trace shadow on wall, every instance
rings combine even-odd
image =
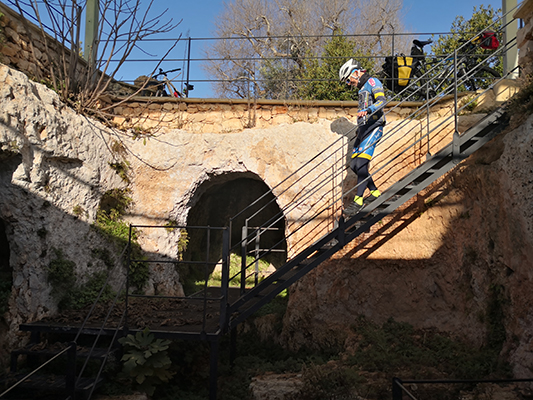
[[[265,207],[258,217],[249,222],[248,226],[253,228],[265,223],[271,219],[282,218],[275,225],[276,230],[269,231],[260,236],[260,249],[267,249],[274,246],[284,252],[271,253],[264,258],[277,269],[286,261],[285,218],[268,186],[257,175],[250,173],[231,173],[212,177],[199,187],[192,201],[193,205],[188,214],[187,226],[200,226],[223,227],[228,226],[231,218],[242,212],[232,223],[231,242],[231,252],[240,255],[241,251],[240,243],[242,236],[242,229],[247,218],[251,217],[260,208]],[[184,260],[191,261],[220,260],[222,255],[222,235],[218,234],[209,241],[209,249],[207,254],[207,239],[205,233],[194,229],[188,229],[189,244],[184,255]],[[248,255],[252,252],[255,247],[255,241],[248,246]],[[265,194],[262,199],[252,206],[249,205]]]

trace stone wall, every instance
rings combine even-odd
[[[18,70],[38,80],[51,80],[50,70],[53,64],[56,66],[60,65],[59,61],[64,56],[70,57],[70,51],[64,47],[49,35],[43,34],[39,27],[25,19],[4,4],[0,3],[0,13],[4,14],[0,19],[0,26],[4,36],[0,42],[0,62]],[[81,73],[86,63],[80,58],[78,72]]]
[[[114,122],[118,127],[131,129],[140,134],[153,134],[160,131],[179,129],[194,133],[227,133],[238,132],[250,128],[260,129],[298,122],[316,123],[322,120],[332,121],[342,116],[355,121],[357,112],[357,101],[290,101],[260,100],[254,101],[223,99],[192,99],[148,98],[138,97],[127,101],[122,101],[116,98],[107,100],[107,106],[117,105],[113,107]],[[408,103],[398,107],[395,101],[387,105],[387,120],[391,122],[401,120],[410,115],[421,103]],[[449,96],[430,109],[432,117],[447,115],[453,110],[453,96]]]

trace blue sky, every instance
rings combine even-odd
[[[489,5],[496,9],[502,8],[502,0],[403,0],[404,7],[403,12],[405,25],[410,31],[420,33],[448,32],[457,15],[461,15],[468,19],[472,14],[474,6]],[[171,7],[166,16],[172,17],[176,20],[183,19],[178,29],[185,37],[188,33],[191,38],[205,38],[212,37],[214,29],[213,23],[222,10],[223,6],[223,0],[207,0],[185,1],[181,0],[178,7]],[[208,83],[195,83],[195,90],[190,93],[190,97],[213,97]],[[200,69],[198,63],[191,65],[190,79],[208,79]],[[201,57],[201,46],[207,42],[199,41],[192,41],[191,57]],[[163,9],[169,4],[160,0],[155,1],[157,9]],[[178,58],[182,58],[186,50],[181,50],[182,54]],[[430,37],[422,35],[421,40]]]
[[[431,32],[448,32],[454,19],[460,15],[468,19],[472,16],[474,7],[485,6],[491,5],[495,9],[502,9],[502,0],[493,0],[489,1],[485,0],[403,0],[404,7],[403,11],[405,16],[404,22],[407,28],[414,32],[424,33]]]

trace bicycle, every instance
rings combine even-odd
[[[425,46],[432,43],[431,39],[425,41],[413,40],[410,57],[402,54],[392,57],[386,57],[385,62],[382,66],[382,74],[387,88],[404,99],[421,100],[426,100],[441,94],[446,94],[455,77],[455,65],[453,56],[449,56],[440,61],[436,58],[428,62],[424,50]],[[486,30],[469,41],[463,39],[457,54],[457,75],[459,90],[466,90],[475,91],[480,88],[488,87],[493,80],[502,77],[496,70],[478,61],[483,55],[474,53],[478,47],[485,49],[495,50],[499,45],[494,33]]]
[[[181,68],[165,71],[159,68],[159,73],[152,78],[148,78],[144,88],[141,92],[141,96],[169,97],[169,95],[165,89],[168,89],[169,93],[171,93],[172,97],[181,98],[185,97],[184,93],[178,91],[172,83],[168,78],[167,74],[174,72],[181,71]],[[161,80],[158,79],[159,76],[163,76]]]

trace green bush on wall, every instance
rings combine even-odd
[[[101,200],[94,227],[118,247],[120,252],[128,245],[130,233],[130,226],[123,218],[124,214],[134,201],[130,196],[131,191],[128,189],[113,189],[105,193]],[[147,263],[139,262],[130,264],[130,274],[129,279],[131,285],[136,287],[140,292],[148,280],[149,276],[149,271]],[[139,236],[134,228],[131,233],[131,246],[132,258],[140,260],[144,258],[141,248],[137,241]]]
[[[81,285],[77,283],[77,279],[75,271],[76,264],[72,261],[66,258],[61,250],[54,248],[55,258],[51,260],[48,269],[48,281],[52,287],[52,295],[56,298],[60,309],[80,309],[95,302],[101,291],[103,291],[99,301],[106,301],[111,299],[116,295],[108,284],[106,284],[106,272],[96,272],[88,277],[87,281]]]

